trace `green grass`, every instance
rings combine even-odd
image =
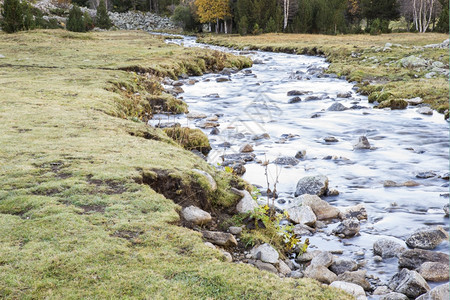
[[[180,180],[186,186],[207,186],[192,169],[201,169],[210,173],[218,183],[218,191],[204,191],[202,200],[217,208],[234,206],[238,199],[230,191],[230,185],[245,185],[230,174],[219,172],[169,138],[163,131],[150,128],[138,120],[151,111],[147,97],[161,92],[157,84],[158,76],[175,76],[183,72],[204,72],[230,66],[242,67],[249,64],[248,60],[207,50],[189,49],[164,44],[163,39],[137,32],[111,32],[78,34],[55,30],[26,32],[9,35],[0,33],[0,53],[5,56],[0,61],[0,299],[223,299],[351,299],[342,293],[309,280],[283,280],[274,275],[259,271],[249,265],[226,263],[220,253],[205,246],[199,233],[179,226],[179,206],[150,187],[152,175],[167,173],[166,180]],[[142,71],[142,76],[123,70]]]
[[[255,36],[220,35],[210,35],[204,36],[199,40],[203,42],[241,49],[260,49],[270,51],[317,55],[324,55],[332,63],[328,71],[343,76],[347,76],[347,80],[359,82],[361,90],[366,94],[371,94],[374,84],[379,90],[389,94],[392,99],[406,99],[420,96],[435,109],[441,112],[448,108],[449,91],[448,78],[442,76],[426,80],[424,76],[428,71],[418,69],[416,70],[405,68],[396,62],[402,58],[412,55],[418,56],[433,61],[443,62],[448,68],[449,56],[449,49],[418,49],[413,47],[440,43],[449,37],[445,34],[431,33],[422,34],[416,33],[395,33],[375,36],[367,35],[342,35],[336,36],[296,34],[267,34]],[[391,51],[382,52],[386,43],[399,44],[404,47],[392,47]],[[352,53],[358,54],[352,57]]]

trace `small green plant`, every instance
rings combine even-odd
[[[253,199],[256,200],[257,200],[260,195],[261,197],[261,193],[260,190],[256,187],[253,186],[253,189],[251,194]]]
[[[108,15],[106,5],[104,0],[101,0],[97,8],[96,21],[97,28],[98,27],[104,29],[109,29],[112,25],[112,23]]]
[[[289,253],[297,249],[300,255],[301,254],[306,252],[309,245],[309,239],[307,238],[304,243],[301,243],[301,237],[293,231],[294,227],[293,225],[287,225],[283,227],[280,227],[280,233],[282,234],[284,243],[285,245],[285,251]]]
[[[32,9],[30,5],[27,1],[20,2],[19,0],[5,0],[2,6],[1,11],[1,15],[3,19],[0,23],[2,30],[8,33],[13,33],[22,30],[27,30],[34,29],[35,25],[34,17],[32,13]]]

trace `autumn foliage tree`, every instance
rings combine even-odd
[[[196,0],[195,4],[197,8],[197,12],[199,19],[200,23],[209,23],[216,22],[216,31],[218,34],[219,28],[219,21],[223,20],[225,24],[224,28],[226,33],[227,24],[226,23],[228,17],[231,17],[231,12],[228,0]]]

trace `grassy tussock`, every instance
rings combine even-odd
[[[0,60],[0,254],[0,299],[141,299],[145,298],[158,299],[274,299],[351,299],[341,293],[309,280],[282,280],[273,275],[258,271],[251,266],[226,263],[220,253],[205,246],[199,234],[177,225],[179,206],[143,183],[146,170],[165,170],[177,175],[185,182],[197,179],[191,173],[193,168],[211,172],[218,184],[218,191],[207,194],[212,204],[230,206],[236,203],[236,196],[228,191],[236,177],[216,171],[195,155],[177,145],[162,130],[152,129],[141,123],[124,118],[137,113],[142,98],[134,102],[111,89],[119,83],[129,92],[139,90],[150,94],[153,90],[143,86],[135,74],[119,70],[138,65],[144,70],[160,70],[165,74],[180,72],[178,62],[215,57],[212,52],[180,48],[164,44],[162,39],[136,32],[113,32],[78,34],[61,31],[34,31],[8,35],[0,33],[0,53],[6,57]],[[228,55],[224,65],[245,61]]]
[[[369,35],[342,35],[338,36],[293,34],[267,34],[256,36],[239,36],[233,35],[205,36],[200,40],[203,42],[242,49],[260,49],[270,51],[315,55],[325,55],[331,63],[328,72],[337,74],[341,76],[347,76],[348,81],[356,81],[364,92],[369,95],[372,91],[371,85],[375,85],[384,92],[389,94],[392,100],[413,98],[420,96],[435,109],[442,111],[448,108],[448,102],[449,92],[448,79],[442,76],[430,79],[423,77],[428,72],[424,69],[414,69],[405,68],[396,62],[402,58],[412,55],[419,56],[429,60],[443,62],[448,68],[449,54],[448,49],[429,49],[421,50],[413,47],[440,43],[449,37],[445,34],[431,33],[424,34],[402,33],[373,36]],[[399,44],[404,47],[391,46],[391,51],[382,51],[386,43]],[[358,55],[352,57],[352,53],[357,53]]]

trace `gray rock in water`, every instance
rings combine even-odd
[[[411,271],[405,268],[398,273],[392,277],[388,285],[390,289],[396,292],[404,294],[410,298],[415,298],[429,291],[430,287],[425,280],[420,274],[415,271]]]
[[[315,250],[313,251],[309,251],[305,253],[303,253],[298,256],[297,255],[296,261],[299,263],[303,263],[311,261],[312,259],[321,253],[323,252],[319,250]]]
[[[385,238],[383,238],[378,240],[373,244],[373,248],[374,254],[378,255],[384,258],[396,257],[406,250],[406,248],[404,247],[399,243],[393,240]]]
[[[314,228],[309,227],[308,225],[302,224],[296,224],[293,229],[293,233],[297,234],[299,236],[303,236],[308,235],[308,236],[312,235],[313,232],[315,232]]]
[[[416,177],[422,179],[426,179],[431,178],[437,176],[435,175],[437,174],[432,171],[426,171],[424,172],[420,172],[416,174]]]
[[[362,136],[358,138],[360,139],[359,140],[358,143],[354,145],[354,148],[355,150],[360,149],[370,149],[371,147],[371,146],[367,138],[368,137]]]
[[[339,98],[351,98],[352,94],[351,92],[347,92],[345,93],[338,93],[336,97]]]
[[[415,299],[418,300],[446,300],[450,299],[449,291],[450,289],[450,285],[449,283],[445,283],[436,287],[424,294]]]
[[[295,156],[295,158],[300,159],[301,159],[305,158],[306,154],[306,150],[301,150],[297,152]]]
[[[263,262],[259,260],[258,260],[254,263],[255,267],[256,267],[260,270],[266,271],[277,274],[278,272],[278,270],[272,264]]]
[[[381,297],[380,300],[409,300],[409,299],[406,295],[399,293],[395,292],[391,292]]]
[[[435,262],[424,262],[417,271],[419,272],[419,273],[425,280],[434,282],[447,281],[449,280],[449,266],[450,265],[441,263]]]
[[[342,209],[341,213],[339,215],[341,219],[345,219],[356,218],[359,220],[367,220],[368,217],[367,212],[363,204],[357,204],[359,205],[349,207]]]
[[[340,141],[336,138],[332,136],[327,136],[329,137],[325,137],[324,140],[326,142],[331,143],[335,143]]]
[[[417,113],[419,113],[425,115],[433,115],[433,110],[431,108],[427,107],[422,107],[418,109],[417,108]]]
[[[203,237],[210,242],[216,245],[222,246],[225,247],[232,247],[237,246],[237,242],[235,238],[232,234],[228,233],[213,231],[202,231]]]
[[[346,258],[337,258],[339,259],[334,259],[332,264],[329,268],[331,271],[338,275],[342,274],[348,271],[350,272],[352,271],[356,271],[358,268],[358,264],[354,260]]]
[[[405,99],[408,103],[408,104],[413,106],[418,105],[423,103],[423,99],[420,97],[417,97],[409,99]]]
[[[323,283],[329,284],[336,280],[337,279],[337,275],[330,271],[327,267],[318,265],[310,265],[305,269],[304,273],[305,277],[311,278],[319,281]]]
[[[399,256],[399,262],[398,260],[399,267],[413,269],[420,267],[424,262],[439,262],[445,264],[449,263],[449,255],[446,253],[432,251],[428,250],[416,249],[409,249],[402,252]]]
[[[305,101],[312,101],[319,100],[323,99],[319,96],[311,95],[312,96],[307,96],[305,99]]]
[[[299,96],[311,93],[310,91],[302,91],[296,90],[292,90],[287,92],[287,96]]]
[[[239,152],[243,153],[247,153],[252,152],[254,151],[253,147],[249,144],[247,144],[243,145],[240,149]]]
[[[323,220],[336,218],[340,213],[339,209],[331,205],[327,202],[321,199],[316,195],[312,195],[304,194],[304,195],[297,197],[295,201],[302,204],[304,206],[308,206],[312,209],[318,220]]]
[[[314,176],[310,176],[304,177],[299,180],[297,184],[295,193],[295,197],[300,196],[304,194],[315,195],[320,196],[325,195],[328,189],[328,178],[325,176],[321,175],[318,175]]]
[[[278,252],[270,245],[266,243],[259,246],[255,247],[251,250],[251,254],[253,258],[261,260],[263,262],[274,264],[278,262],[279,256]]]
[[[273,163],[275,164],[282,165],[287,165],[294,166],[298,164],[299,162],[300,161],[295,158],[291,157],[279,157],[275,159]]]
[[[288,103],[291,104],[292,104],[296,103],[301,102],[301,98],[297,96],[298,97],[296,97],[289,99]]]
[[[346,237],[351,237],[359,233],[360,227],[360,223],[358,219],[356,218],[349,218],[351,219],[346,219],[341,222],[332,232],[336,235],[343,235]]]
[[[407,238],[406,243],[409,247],[413,248],[417,248],[430,250],[435,248],[445,240],[448,240],[449,237],[447,233],[442,227],[439,226],[435,227],[427,227],[421,228],[416,231]]]
[[[338,276],[337,280],[354,283],[360,286],[365,290],[369,290],[371,289],[371,285],[370,284],[366,278],[366,270],[358,270],[360,271],[355,271],[351,272],[347,271],[339,275]]]
[[[220,83],[221,82],[226,82],[231,80],[228,78],[222,77],[218,77],[220,78],[216,78],[216,82]]]
[[[327,110],[330,111],[343,111],[349,109],[340,103],[336,102],[334,103],[329,107],[328,108]]]
[[[189,207],[184,208],[181,213],[183,218],[188,222],[193,223],[197,225],[202,225],[211,222],[212,218],[210,214],[207,212],[197,207],[193,206],[189,206]]]
[[[366,300],[367,298],[365,294],[364,289],[360,286],[356,284],[342,281],[335,281],[330,284],[330,287],[332,287],[340,289],[348,293],[349,294],[353,295],[356,300]]]
[[[330,252],[326,251],[323,251],[323,252],[316,256],[311,260],[311,265],[319,266],[323,266],[328,268],[333,262],[333,256]]]
[[[257,203],[256,202],[252,197],[248,191],[244,190],[241,191],[242,198],[238,203],[236,207],[237,212],[240,213],[245,213],[253,211],[254,209],[258,207]]]
[[[264,64],[263,60],[261,59],[255,59],[254,61],[253,59],[253,64]]]
[[[216,135],[220,134],[220,130],[218,128],[214,127],[211,131],[210,134],[212,135]]]
[[[444,212],[446,217],[449,217],[450,211],[450,205],[448,204],[446,204],[443,208]]]
[[[296,224],[304,224],[309,226],[313,226],[315,223],[317,219],[314,213],[310,207],[308,206],[302,206],[300,207],[292,207],[287,210],[287,212],[289,216],[289,220]]]

